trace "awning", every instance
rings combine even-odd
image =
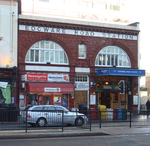
[[[103,69],[105,68],[101,69],[98,69],[96,70],[97,76],[103,76],[110,75],[125,76],[145,76],[145,70],[131,69],[115,69],[111,68]]]
[[[74,90],[73,84],[63,83],[43,83],[31,82],[27,82],[26,89],[27,92],[30,93],[64,93],[68,94],[67,93],[71,94],[72,93],[74,94],[75,91]]]

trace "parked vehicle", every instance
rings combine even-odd
[[[42,127],[46,125],[47,124],[59,125],[62,124],[62,120],[63,120],[63,124],[71,125],[82,126],[82,125],[87,123],[88,119],[87,118],[84,114],[76,112],[71,112],[62,106],[54,105],[36,105],[34,106],[29,108],[23,111],[21,111],[21,121],[29,123],[33,127],[37,125],[38,126]],[[26,117],[27,114],[27,119]]]

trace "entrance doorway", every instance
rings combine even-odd
[[[75,91],[75,108],[79,108],[79,104],[83,104],[87,105],[87,91]]]
[[[51,96],[49,95],[43,95],[43,105],[51,105],[52,104],[51,101]]]
[[[110,108],[110,101],[111,97],[110,99],[110,93],[101,93],[101,97],[100,95],[99,100],[101,105],[106,105],[107,108]]]

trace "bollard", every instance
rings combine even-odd
[[[27,109],[26,112],[26,122],[25,133],[27,133]]]
[[[64,111],[62,111],[62,133],[63,131],[63,123]]]
[[[131,127],[131,110],[130,112],[130,129]]]
[[[99,112],[100,118],[100,127],[98,128],[101,128],[101,111],[99,111],[100,113]]]

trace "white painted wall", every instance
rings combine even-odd
[[[17,44],[18,32],[17,34],[18,28],[18,4],[17,0],[0,0],[0,38],[1,36],[0,43],[0,67],[6,67],[6,65],[9,65],[9,67],[17,66]]]

